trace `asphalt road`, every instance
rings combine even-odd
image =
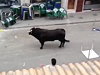
[[[28,32],[30,28],[25,28],[13,29],[9,29],[2,32],[0,32],[0,71],[7,71],[11,70],[16,71],[14,70],[20,69],[20,70],[24,68],[27,69],[35,67],[41,67],[39,66],[50,64],[50,59],[54,57],[55,58],[57,59],[57,64],[61,64],[65,63],[66,64],[72,62],[72,63],[75,62],[88,61],[88,59],[82,54],[81,50],[81,46],[83,46],[83,50],[90,49],[93,42],[94,46],[94,49],[97,54],[100,55],[100,32],[94,31],[92,31],[92,27],[99,28],[100,23],[96,23],[94,26],[93,23],[81,23],[79,24],[63,25],[45,26],[39,26],[40,28],[53,29],[60,28],[64,28],[66,31],[66,39],[68,39],[72,42],[68,43],[66,43],[64,48],[58,48],[58,47],[60,43],[59,41],[50,42],[46,42],[43,50],[40,50],[40,44],[38,40],[33,37],[28,35]],[[98,58],[92,59],[90,60],[96,60],[100,59],[99,56]]]

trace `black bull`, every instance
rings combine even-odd
[[[64,47],[65,42],[70,42],[70,41],[65,39],[65,30],[63,29],[58,29],[50,30],[38,28],[34,28],[30,29],[29,35],[31,35],[38,39],[41,44],[40,50],[41,49],[43,49],[44,42],[49,41],[59,40],[61,43],[59,47],[62,48],[60,47]]]

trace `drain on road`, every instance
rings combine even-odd
[[[98,16],[95,12],[93,15],[94,16]]]
[[[83,17],[79,17],[79,19],[83,19]]]

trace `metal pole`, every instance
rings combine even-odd
[[[81,44],[81,52],[83,48]]]
[[[88,55],[88,60],[90,56],[90,50],[91,50],[90,48]]]
[[[90,50],[89,51],[88,56],[88,60],[90,56],[90,51],[93,50],[93,44],[92,42],[92,46]]]

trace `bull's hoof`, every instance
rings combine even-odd
[[[43,47],[40,47],[40,49],[43,49]]]
[[[64,47],[64,45],[61,46]]]
[[[61,46],[58,47],[61,48]]]

